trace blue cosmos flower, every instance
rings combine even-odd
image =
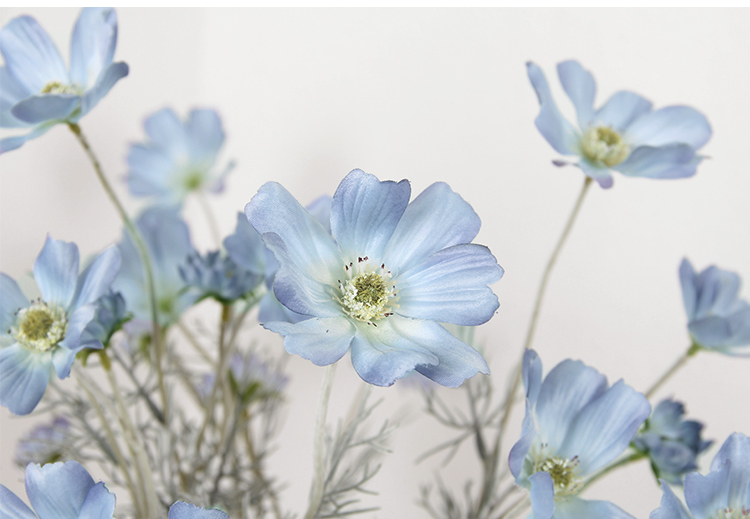
[[[750,515],[750,438],[739,433],[735,433],[729,436],[712,462],[710,472],[705,476],[695,472],[687,475],[685,479],[684,494],[687,507],[683,505],[666,482],[662,482],[663,495],[660,508],[651,512],[650,519],[747,519]]]
[[[150,256],[154,273],[159,324],[165,326],[176,322],[181,314],[194,303],[196,296],[186,291],[186,286],[180,274],[179,268],[186,264],[188,255],[193,253],[188,227],[178,214],[176,208],[165,208],[156,206],[145,210],[136,221],[136,226],[142,235]],[[126,231],[118,246],[122,254],[122,269],[112,285],[113,290],[120,292],[125,300],[128,310],[138,320],[151,322],[151,307],[141,259],[131,237]]]
[[[691,264],[687,259],[683,259],[679,271],[680,282],[682,287],[683,299],[688,319],[688,329],[694,343],[700,347],[728,354],[736,354],[739,348],[750,346],[750,304],[738,298],[741,282],[740,278],[736,273],[723,270],[711,265],[699,274],[695,272]]]
[[[638,432],[634,440],[635,447],[650,458],[652,468],[657,478],[661,478],[670,483],[680,485],[685,474],[698,469],[697,456],[708,448],[714,442],[701,439],[702,424],[696,421],[683,419],[685,411],[683,404],[666,398],[655,407],[651,416],[647,421],[645,428]]]
[[[455,337],[438,323],[443,322],[475,326],[490,319],[499,305],[497,298],[488,285],[501,279],[503,271],[487,247],[470,243],[479,231],[480,221],[472,207],[443,183],[434,183],[409,204],[411,192],[408,180],[380,182],[376,177],[355,169],[343,179],[331,201],[331,234],[278,183],[266,183],[245,208],[246,216],[280,263],[272,288],[278,300],[290,310],[313,318],[296,323],[278,321],[264,322],[265,327],[284,336],[285,349],[322,366],[338,361],[350,348],[353,366],[362,379],[374,385],[389,386],[413,369],[443,385],[455,387],[479,372],[489,373],[487,364],[478,352]]]
[[[157,204],[181,206],[190,193],[206,189],[217,193],[223,189],[224,178],[231,169],[231,164],[220,175],[213,171],[219,151],[223,145],[225,137],[220,117],[214,110],[202,109],[192,110],[185,122],[181,122],[173,110],[165,108],[148,117],[144,123],[148,139],[145,143],[131,145],[127,160],[129,169],[127,178],[130,192],[135,197],[154,197]]]
[[[25,297],[14,280],[4,274],[0,274],[0,403],[14,414],[28,414],[34,409],[46,390],[53,368],[59,378],[68,377],[76,354],[85,347],[92,347],[81,341],[83,331],[94,317],[97,309],[96,302],[108,290],[120,266],[120,252],[113,246],[102,252],[79,276],[79,253],[76,244],[54,240],[48,237],[34,265],[33,273],[43,297],[31,302]]]
[[[239,267],[231,257],[223,256],[218,250],[202,255],[196,252],[190,254],[186,260],[186,264],[179,267],[179,271],[183,280],[196,295],[198,301],[209,296],[224,304],[228,304],[247,295],[263,281],[263,276]]]
[[[43,465],[29,464],[26,468],[25,481],[27,495],[31,508],[5,486],[0,484],[0,517],[12,519],[112,519],[115,507],[115,495],[108,490],[103,482],[96,483],[84,467],[75,461]]]
[[[67,445],[70,441],[70,422],[62,416],[57,416],[50,422],[36,426],[18,442],[16,447],[15,464],[25,467],[30,463],[39,463],[44,464],[58,462],[64,455]]]
[[[117,39],[117,17],[113,8],[83,8],[73,31],[70,51],[71,63],[68,71],[55,45],[41,26],[31,16],[21,16],[10,21],[0,32],[0,49],[6,64],[0,68],[0,127],[29,129],[29,133],[0,140],[0,154],[18,148],[28,140],[40,136],[57,123],[76,123],[85,115],[106,95],[116,82],[128,74],[128,65],[122,62],[112,63]]]
[[[527,63],[528,76],[537,94],[541,107],[535,123],[539,131],[554,149],[562,155],[576,155],[580,158],[576,164],[589,177],[595,180],[604,188],[611,188],[613,181],[610,169],[628,176],[664,179],[682,178],[694,175],[703,157],[695,154],[711,137],[712,130],[705,116],[688,106],[668,106],[652,112],[651,102],[634,93],[625,91],[616,92],[598,111],[593,108],[596,86],[593,76],[575,60],[560,62],[557,68],[562,87],[576,108],[579,129],[574,128],[560,113],[553,99],[546,79],[541,69],[534,63]],[[555,161],[558,166],[567,163]]]
[[[205,509],[180,501],[178,501],[171,506],[169,510],[168,519],[228,519],[229,517],[225,512],[215,509]]]
[[[509,458],[510,468],[518,484],[530,489],[531,504],[535,519],[580,519],[627,518],[632,517],[610,502],[585,500],[577,497],[588,478],[614,460],[627,449],[638,428],[649,415],[650,405],[645,397],[620,381],[609,387],[606,377],[579,361],[566,360],[557,365],[542,381],[542,363],[535,351],[527,350],[524,356],[523,379],[526,390],[526,410],[521,438],[512,448]]]

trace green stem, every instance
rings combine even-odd
[[[314,452],[314,476],[309,507],[305,515],[305,519],[313,519],[317,516],[321,503],[324,491],[325,475],[325,443],[326,417],[335,370],[336,362],[327,366],[325,371],[320,393],[318,408],[315,423]]]
[[[702,349],[701,347],[696,344],[692,344],[684,354],[678,358],[672,366],[657,380],[645,394],[648,399],[670,378],[683,366],[686,364],[689,359]]]

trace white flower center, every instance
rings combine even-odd
[[[750,518],[750,509],[743,507],[740,511],[740,509],[725,508],[718,510],[716,514],[712,519],[745,519]]]
[[[18,311],[16,323],[9,332],[23,346],[31,351],[45,352],[56,346],[65,336],[68,326],[65,310],[56,305],[39,301],[28,307]]]
[[[83,91],[81,87],[75,84],[66,84],[56,80],[48,82],[39,93],[44,94],[65,94],[82,95]]]
[[[618,132],[609,127],[599,126],[589,128],[585,133],[581,141],[582,150],[584,155],[591,161],[595,163],[601,163],[609,167],[612,167],[623,162],[629,155],[630,151],[629,147]]]
[[[550,456],[543,459],[539,460],[534,463],[534,473],[541,471],[549,473],[553,481],[555,496],[561,497],[574,495],[578,493],[583,482],[583,478],[579,474],[579,461],[577,456],[572,459],[566,459],[554,456]]]
[[[375,267],[369,263],[369,257],[358,257],[357,263],[351,262],[344,267],[348,278],[342,283],[339,279],[339,289],[340,295],[334,297],[341,305],[346,314],[358,320],[377,326],[373,321],[379,320],[392,315],[392,308],[399,306],[395,303],[398,299],[396,285],[391,279],[391,272],[386,269],[385,264]]]

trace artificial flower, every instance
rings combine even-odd
[[[208,297],[211,297],[224,304],[228,304],[251,293],[263,280],[263,276],[241,268],[230,256],[223,256],[219,250],[202,255],[196,252],[190,254],[186,260],[186,264],[180,266],[179,271],[185,284],[189,286],[191,291],[195,292],[198,300]]]
[[[70,439],[70,423],[64,416],[57,416],[50,422],[36,426],[17,442],[15,460],[16,464],[24,468],[30,463],[37,463],[44,464],[57,462],[63,457]]]
[[[206,509],[187,503],[180,501],[178,501],[169,508],[168,519],[228,519],[229,517],[225,512],[215,509]]]

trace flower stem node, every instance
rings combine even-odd
[[[16,326],[11,328],[11,333],[20,344],[31,351],[45,352],[51,349],[64,338],[68,328],[65,310],[56,305],[39,300],[31,306],[18,311]]]

